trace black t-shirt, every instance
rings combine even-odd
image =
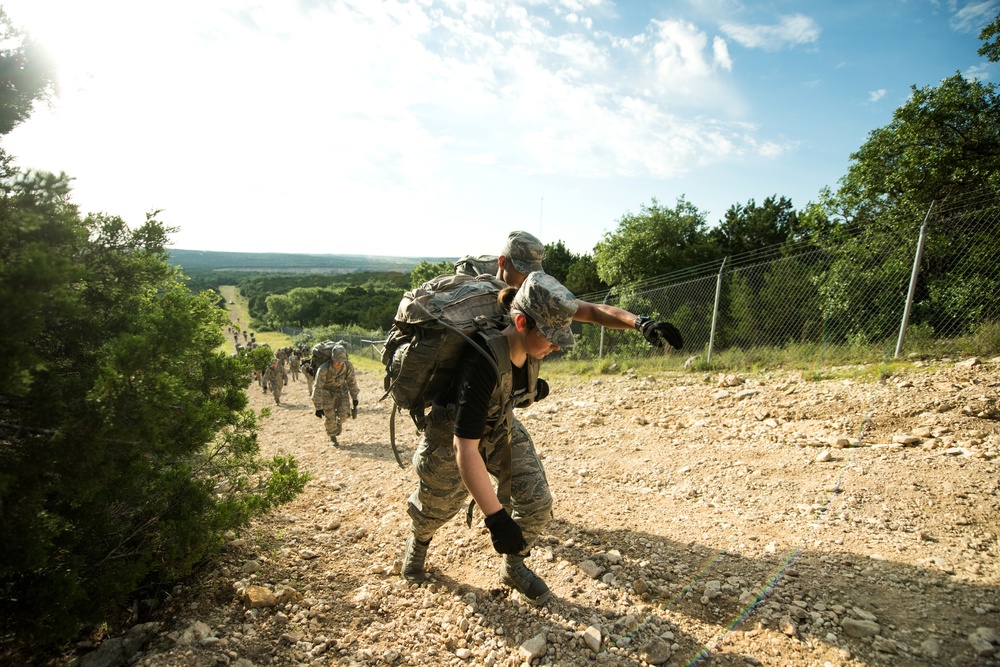
[[[491,363],[479,352],[471,348],[464,355],[450,393],[451,398],[456,407],[454,434],[462,438],[480,439],[487,433],[487,418],[489,413],[491,396],[499,381]],[[513,379],[513,394],[517,395],[527,390],[527,362],[520,368],[512,365]],[[487,355],[486,342],[480,335],[473,338]]]

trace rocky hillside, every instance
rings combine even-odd
[[[388,445],[388,406],[379,402],[381,376],[362,372],[362,410],[341,438],[343,448],[331,448],[300,381],[289,386],[281,406],[254,388],[252,404],[274,408],[261,429],[266,451],[294,453],[315,478],[300,498],[232,540],[222,560],[176,591],[166,610],[134,628],[131,643],[117,641],[139,666],[250,665],[725,665],[730,666],[1000,665],[1000,484],[999,362],[944,360],[914,366],[903,375],[870,379],[811,381],[791,373],[713,376],[689,373],[644,377],[629,373],[588,378],[554,376],[551,396],[520,414],[542,454],[557,506],[548,534],[528,561],[555,594],[545,608],[528,606],[498,584],[498,563],[479,515],[470,530],[459,516],[436,535],[427,558],[433,582],[423,587],[407,585],[396,573],[408,524],[404,502],[417,483],[411,465],[398,469]],[[402,442],[411,454],[418,438],[404,422]],[[81,664],[99,664],[92,647],[80,647]]]

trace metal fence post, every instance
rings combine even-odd
[[[599,360],[603,359],[603,353],[604,337],[605,327],[601,327],[599,342]],[[609,299],[612,292],[609,290],[604,299],[603,304],[607,305]]]
[[[894,358],[898,358],[901,354],[905,338],[905,333],[909,320],[914,296],[919,273],[920,264],[925,244],[927,227],[928,221],[934,206],[934,202],[932,201],[920,229],[919,237],[907,296],[902,320],[895,351]]]
[[[717,277],[717,281],[712,320],[709,344],[707,358],[707,363],[710,363],[713,349],[719,306],[721,290],[721,283],[723,270],[728,257],[724,258]]]

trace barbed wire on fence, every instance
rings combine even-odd
[[[605,303],[674,323],[686,338],[682,358],[730,350],[778,349],[819,350],[825,346],[880,347],[898,354],[922,344],[950,339],[974,340],[976,336],[998,336],[990,325],[1000,317],[1000,197],[995,190],[975,192],[934,204],[924,219],[900,229],[888,224],[838,228],[833,235],[768,247],[607,291],[579,296],[585,301]],[[578,326],[577,345],[569,355],[577,358],[653,356],[672,353],[649,348],[634,332]]]

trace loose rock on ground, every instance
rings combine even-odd
[[[489,665],[817,665],[1000,665],[999,422],[1000,363],[954,359],[929,362],[898,376],[874,378],[810,380],[791,372],[709,375],[687,371],[650,376],[553,377],[550,397],[518,414],[536,441],[556,500],[554,521],[528,562],[553,590],[553,601],[539,609],[523,603],[498,583],[499,563],[478,514],[469,530],[460,516],[440,530],[428,551],[429,585],[407,585],[397,574],[408,523],[405,501],[417,483],[412,467],[398,469],[388,445],[388,405],[379,402],[382,378],[378,372],[358,372],[362,393],[358,419],[347,423],[338,449],[332,448],[300,382],[288,385],[280,407],[251,387],[251,402],[273,412],[262,424],[261,443],[267,453],[292,453],[315,477],[301,497],[232,538],[222,558],[176,590],[133,664],[154,667],[181,665]],[[409,458],[418,439],[408,422],[396,429]]]

